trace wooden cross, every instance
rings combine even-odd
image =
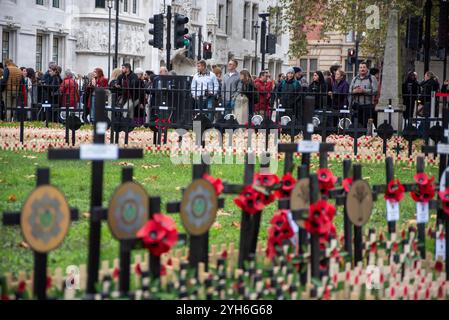
[[[126,159],[124,158],[133,159],[143,158],[143,149],[119,149],[117,145],[105,145],[105,134],[107,127],[105,111],[105,103],[106,99],[105,90],[101,88],[97,88],[95,92],[95,115],[93,144],[81,145],[79,149],[49,149],[48,154],[49,160],[92,160],[91,197],[90,209],[91,214],[90,221],[88,263],[87,294],[91,295],[96,293],[95,285],[98,281],[98,276],[100,252],[101,220],[105,218],[103,209],[101,209],[103,196],[103,185],[104,161],[109,160]]]
[[[240,235],[239,254],[239,260],[238,265],[242,270],[244,267],[244,262],[249,260],[251,254],[256,254],[257,240],[260,225],[261,213],[249,214],[242,210],[241,219]],[[244,187],[253,184],[255,155],[253,152],[245,154],[244,185],[234,184],[224,184],[224,194],[239,194]],[[265,164],[261,164],[261,168],[265,167],[269,167],[269,163]],[[268,152],[265,156],[269,157]]]
[[[189,240],[189,266],[198,270],[198,264],[202,262],[205,266],[205,271],[209,270],[208,269],[208,261],[209,257],[208,253],[209,239],[209,232],[208,228],[207,231],[199,235],[195,235],[191,234],[188,236]],[[209,173],[209,165],[204,163],[204,155],[202,155],[202,164],[193,164],[193,172],[192,179],[195,181],[203,178],[204,173]],[[167,202],[167,213],[177,213],[181,212],[181,202]],[[218,198],[217,205],[217,209],[224,207],[224,198]],[[183,189],[183,194],[185,191]]]
[[[439,155],[439,177],[441,181],[442,176],[449,164],[449,156],[448,158],[449,151],[449,108],[443,108],[443,127],[445,128],[443,138],[441,143],[439,143],[435,146],[429,146],[427,145],[422,147],[422,152],[426,153],[426,154],[430,153]],[[437,212],[437,217],[438,223],[436,224],[441,224],[445,220],[443,211],[440,208]]]
[[[344,130],[345,133],[353,133],[354,135],[354,140],[353,145],[354,155],[357,155],[358,153],[358,138],[360,137],[359,134],[360,133],[366,134],[367,133],[367,129],[365,128],[359,128],[358,124],[358,117],[355,117],[354,122],[354,128],[349,128]]]
[[[335,127],[328,127],[327,121],[330,115],[331,120],[333,120],[336,115],[336,114],[340,114],[340,111],[333,112],[335,111],[326,107],[328,106],[324,106],[324,108],[319,110],[315,110],[315,113],[322,114],[322,119],[321,123],[322,125],[317,127],[314,131],[316,133],[321,133],[321,141],[325,143],[328,135],[328,132],[336,132]]]
[[[34,254],[33,291],[33,296],[39,300],[47,300],[46,292],[47,286],[47,257],[48,253],[61,243],[65,235],[64,231],[61,231],[61,225],[78,219],[78,210],[71,207],[67,217],[58,217],[60,224],[57,229],[53,228],[40,230],[33,230],[33,225],[37,223],[45,223],[50,222],[45,215],[49,214],[60,214],[64,209],[65,204],[60,201],[63,200],[53,194],[46,193],[37,197],[33,197],[31,208],[27,209],[26,202],[21,212],[7,212],[3,213],[3,225],[21,225],[22,232],[26,240],[28,241],[31,233],[32,241],[28,243],[32,249]],[[37,171],[37,187],[46,186],[50,186],[49,168],[39,168]],[[52,212],[48,211],[42,212],[43,205],[39,201],[46,201],[52,205]],[[54,241],[58,241],[50,248],[40,248],[37,250],[36,246],[43,242],[47,246]],[[24,221],[22,215],[30,216]],[[31,210],[31,216],[26,212]],[[35,234],[39,232],[39,237]],[[57,234],[52,234],[52,232],[57,232]],[[37,240],[32,240],[36,238],[40,238]],[[33,193],[29,196],[32,197]],[[54,205],[56,200],[56,206]]]

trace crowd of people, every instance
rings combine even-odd
[[[269,70],[263,70],[256,76],[245,69],[238,71],[238,61],[230,58],[224,75],[220,66],[213,65],[209,70],[206,61],[202,60],[197,63],[197,71],[193,76],[190,89],[192,105],[195,110],[201,109],[212,122],[218,115],[214,108],[223,107],[226,113],[233,113],[239,121],[245,123],[251,120],[254,115],[271,118],[273,110],[285,110],[284,114],[301,123],[304,118],[304,96],[314,95],[314,109],[339,110],[350,107],[357,111],[359,122],[366,127],[369,118],[376,118],[375,108],[379,101],[380,91],[380,70],[376,68],[369,69],[366,62],[360,62],[357,75],[348,83],[345,72],[338,62],[333,63],[329,69],[324,71],[315,70],[309,84],[301,67],[290,67],[285,74],[278,74],[275,80]],[[8,58],[0,67],[0,84],[2,95],[3,112],[0,116],[7,119],[15,118],[14,107],[48,104],[61,107],[82,110],[83,122],[94,121],[95,88],[108,88],[108,104],[123,109],[122,117],[133,119],[136,125],[141,125],[152,117],[157,116],[157,111],[153,109],[155,103],[154,90],[167,89],[163,84],[163,76],[176,74],[162,66],[158,74],[137,67],[134,71],[129,63],[125,63],[119,68],[112,70],[110,79],[106,78],[102,68],[96,68],[86,76],[76,74],[70,70],[65,70],[51,61],[46,72],[35,72],[32,68],[18,67]],[[425,75],[423,81],[419,82],[416,72],[409,72],[402,88],[405,111],[403,115],[406,120],[416,116],[426,116],[430,113],[431,91],[448,92],[449,80],[445,80],[440,87],[439,79],[429,70]],[[31,119],[33,114],[28,110],[26,118]],[[336,119],[330,125],[335,126]]]

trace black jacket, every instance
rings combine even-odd
[[[421,89],[420,96],[419,98],[422,104],[430,104],[431,100],[431,95],[432,91],[438,92],[440,88],[439,84],[437,80],[433,78],[430,79],[425,81],[423,81],[420,85]]]
[[[140,98],[139,95],[139,91],[140,83],[138,78],[136,74],[132,72],[128,75],[122,73],[118,78],[116,83],[120,86],[119,90],[119,94],[125,101],[130,99],[134,100],[138,100]]]

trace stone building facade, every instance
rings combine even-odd
[[[55,61],[64,68],[69,68],[81,74],[86,74],[96,67],[102,67],[107,74],[109,39],[109,25],[111,25],[111,66],[115,49],[115,4],[111,11],[112,17],[110,22],[107,0],[0,0],[0,38],[2,42],[2,55],[0,61],[10,57],[20,66],[32,67],[38,70],[46,70],[49,61]],[[207,62],[225,67],[227,61],[231,56],[239,60],[239,69],[246,68],[253,73],[260,71],[261,55],[257,52],[257,64],[255,57],[256,29],[252,27],[254,22],[262,23],[257,13],[266,12],[269,6],[277,6],[277,0],[216,0],[212,1],[202,0],[166,0],[165,5],[172,5],[172,12],[185,14],[190,20],[187,26],[189,32],[198,34],[201,28],[204,41],[212,42],[213,58]],[[160,65],[165,63],[166,51],[155,49],[148,45],[150,24],[147,19],[154,14],[164,12],[164,0],[119,0],[120,12],[118,51],[119,55],[118,66],[127,61],[134,67],[158,71]],[[274,74],[286,71],[289,62],[287,54],[289,45],[288,35],[280,32],[275,55],[266,55],[266,67]],[[186,74],[195,68],[193,63],[185,70]],[[258,30],[258,50],[260,50],[260,28]],[[177,52],[173,49],[171,57],[175,57]],[[270,23],[270,29],[275,25],[278,21]]]

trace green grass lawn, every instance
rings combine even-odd
[[[65,193],[70,205],[80,210],[80,220],[73,223],[63,244],[49,255],[49,267],[54,268],[58,266],[64,269],[69,265],[85,264],[87,260],[88,228],[88,220],[82,214],[88,212],[90,195],[90,163],[78,161],[47,161],[47,153],[39,154],[30,152],[0,151],[0,212],[20,209],[23,202],[28,194],[35,186],[36,167],[51,167],[50,175],[51,183],[58,187]],[[174,165],[168,156],[157,154],[146,154],[143,160],[121,161],[108,162],[105,166],[103,205],[107,206],[111,194],[120,182],[121,166],[133,164],[134,170],[134,179],[143,185],[151,195],[161,196],[163,209],[168,201],[181,200],[181,188],[187,186],[191,180],[192,172],[190,165]],[[20,245],[22,241],[19,227],[5,227],[0,222],[0,273],[32,270],[33,256],[31,250]],[[226,196],[224,213],[217,217],[217,223],[210,231],[210,244],[219,244],[234,242],[238,245],[239,239],[239,227],[241,211],[233,203],[234,196]],[[243,179],[243,165],[212,165],[211,174],[231,183],[241,183]],[[118,242],[111,237],[106,221],[102,225],[101,248],[101,260],[112,260],[118,256]],[[372,184],[385,182],[385,165],[368,163],[363,166],[363,176]],[[380,195],[368,226],[386,226],[385,203]],[[412,180],[415,169],[414,164],[408,166],[403,164],[395,166],[396,176],[404,183]],[[401,204],[401,223],[414,218],[414,203],[408,195]],[[277,204],[271,204],[263,213],[259,241],[265,241],[269,222]],[[330,167],[336,176],[342,176],[342,163],[331,162]],[[338,230],[342,231],[341,207],[335,221]],[[439,170],[435,167],[428,167],[425,171],[435,176]],[[172,215],[179,225],[179,230],[183,232],[178,215]],[[278,174],[282,173],[283,163],[278,165]],[[317,169],[317,163],[314,159],[313,168]],[[17,201],[11,201],[11,196],[15,197]]]

